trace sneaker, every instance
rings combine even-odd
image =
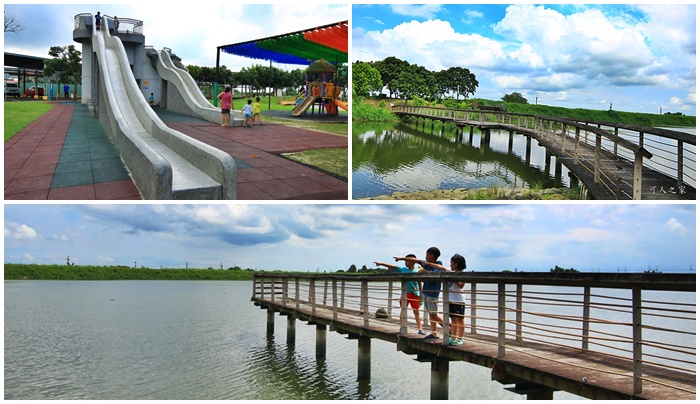
[[[450,345],[454,345],[454,341],[455,342],[451,337],[449,338],[448,339],[448,344]]]
[[[454,341],[452,345],[459,346],[459,345],[463,345],[463,341],[460,339],[458,339]]]
[[[423,335],[424,335],[424,332],[422,330],[418,330],[418,334]]]
[[[427,340],[439,339],[440,338],[433,334],[429,334],[424,338]]]

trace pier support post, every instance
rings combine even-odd
[[[362,336],[358,336],[358,380],[369,380],[371,376],[371,338]]]
[[[445,400],[449,398],[449,359],[442,357],[435,357],[431,363],[431,389],[430,400]]]
[[[267,333],[270,334],[274,334],[275,321],[274,310],[268,308],[267,313]]]
[[[290,346],[295,344],[296,328],[296,320],[293,315],[289,315],[287,318],[287,345],[291,345]]]
[[[316,358],[325,358],[326,356],[327,329],[326,325],[322,324],[316,324]]]

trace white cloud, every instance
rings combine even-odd
[[[684,225],[675,218],[672,217],[666,222],[664,227],[669,231],[671,232],[681,234],[679,235],[684,236],[687,234],[688,230]]]
[[[434,18],[435,14],[441,11],[442,7],[436,4],[418,5],[400,4],[395,5],[391,5],[392,11],[397,14],[414,17],[419,17],[429,19]]]
[[[38,236],[37,232],[31,227],[24,224],[10,223],[6,223],[4,229],[4,236],[19,240],[32,240],[37,238]]]

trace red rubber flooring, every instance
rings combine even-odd
[[[131,179],[123,179],[124,166],[114,167],[113,158],[100,154],[90,160],[75,162],[75,157],[98,149],[94,144],[81,148],[76,147],[72,130],[87,131],[91,142],[99,143],[99,154],[110,148],[106,133],[94,135],[101,130],[94,124],[98,120],[81,111],[85,106],[78,104],[57,104],[54,108],[19,133],[5,144],[5,199],[36,200],[96,200],[141,199]],[[283,199],[312,200],[348,199],[348,187],[346,182],[279,156],[278,154],[321,148],[348,148],[348,138],[272,124],[247,128],[224,128],[216,124],[192,118],[170,119],[165,113],[162,120],[171,127],[231,154],[238,162],[238,184],[237,197],[241,200],[279,200]],[[68,138],[69,127],[72,133]]]

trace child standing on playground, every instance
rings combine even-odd
[[[233,106],[231,90],[231,87],[226,87],[224,92],[220,93],[217,97],[221,104],[222,122],[222,127],[230,126],[230,112]]]
[[[463,294],[462,288],[464,287],[464,282],[449,282],[449,300],[450,330],[450,337],[448,341],[449,345],[459,346],[463,344],[462,338],[464,331],[465,300]],[[428,266],[441,271],[448,272],[462,272],[466,267],[466,261],[465,257],[459,254],[455,254],[451,259],[449,269],[441,265],[429,262],[423,262],[424,267]]]
[[[253,117],[252,119],[252,123],[254,123],[257,117],[259,124],[259,125],[263,125],[261,119],[261,112],[260,101],[260,97],[256,97],[255,103],[253,103],[252,108]]]
[[[420,317],[420,282],[416,281],[408,281],[406,284],[407,291],[406,292],[406,300],[401,302],[401,307],[406,307],[410,306],[412,308],[416,321],[418,329],[418,334],[423,335],[422,324]],[[399,273],[418,273],[418,269],[415,268],[415,261],[406,262],[406,267],[380,262],[375,262],[375,265],[380,266],[384,266]],[[415,254],[407,254],[406,258],[416,258]]]
[[[248,98],[247,103],[243,108],[242,111],[245,117],[244,119],[243,126],[251,127],[253,118],[252,111],[252,100]]]

